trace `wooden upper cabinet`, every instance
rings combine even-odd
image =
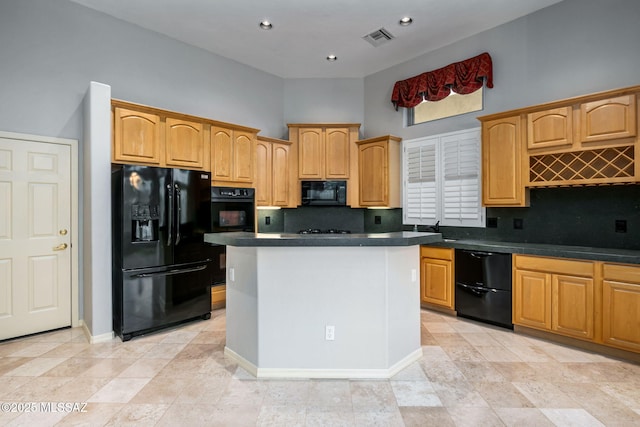
[[[582,142],[601,141],[616,139],[627,138],[636,136],[637,127],[636,108],[636,94],[632,94],[612,98],[582,103],[580,107],[580,137]]]
[[[523,179],[523,146],[521,124],[522,120],[520,115],[506,118],[486,121],[482,122],[482,175],[483,205],[488,206],[524,206],[528,205]]]
[[[387,134],[386,136],[357,141],[358,149],[358,160],[359,206],[366,207],[399,207],[401,203],[401,179],[400,175],[401,139]]]
[[[230,129],[215,127],[211,127],[211,150],[212,180],[232,181],[233,179],[232,169],[233,149],[233,131]]]
[[[353,153],[352,145],[358,138],[359,124],[334,124],[318,123],[316,124],[289,124],[289,138],[294,144],[298,159],[298,178],[304,180],[348,180],[351,176],[351,171],[353,164],[351,157]]]
[[[195,169],[201,169],[205,166],[204,151],[205,144],[203,127],[203,123],[189,121],[168,117],[166,120],[166,142],[165,146],[166,152],[166,162],[167,166],[184,167]]]
[[[270,206],[272,199],[272,146],[270,142],[264,140],[259,136],[256,145],[256,174],[255,191],[256,205],[259,206]]]
[[[283,142],[279,143],[272,143],[272,178],[271,182],[272,188],[272,205],[284,207],[296,207],[292,200],[292,191],[296,188],[294,184],[290,154],[290,143]]]
[[[137,163],[155,165],[160,165],[162,160],[161,155],[161,121],[159,115],[118,107],[114,107],[114,131],[112,159],[115,163]]]
[[[295,207],[292,191],[295,179],[291,162],[291,142],[272,138],[258,137],[257,141],[256,156],[256,180],[255,184],[256,192],[256,204],[259,206],[268,206]]]
[[[245,183],[251,183],[254,179],[254,162],[255,140],[255,133],[251,132],[216,126],[211,126],[211,149],[212,181],[219,181]]]
[[[236,130],[234,131],[233,150],[233,172],[234,181],[241,182],[253,182],[254,170],[255,134]]]
[[[350,150],[350,139],[349,130],[344,128],[327,128],[325,131],[325,173],[324,175],[326,179],[345,179],[349,178],[350,170],[349,154]]]
[[[299,178],[304,179],[324,179],[324,130],[321,128],[300,128],[298,131],[298,164]]]
[[[527,147],[530,149],[571,146],[573,142],[572,108],[569,106],[539,112],[535,112],[527,114]]]

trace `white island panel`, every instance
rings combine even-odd
[[[231,247],[227,248],[227,352],[257,377],[372,378],[388,378],[420,357],[419,246],[369,247]],[[335,340],[325,340],[326,325],[335,326]]]

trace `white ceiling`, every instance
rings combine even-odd
[[[104,13],[283,78],[360,78],[408,60],[556,3],[561,0],[70,0]],[[367,42],[362,37],[383,27],[396,38],[376,48]],[[273,30],[266,31],[259,28],[259,22],[265,18],[273,23]],[[404,16],[411,16],[414,24],[404,27],[397,22]],[[328,62],[326,56],[334,53],[339,59],[334,62]]]

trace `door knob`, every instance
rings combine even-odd
[[[64,250],[69,246],[65,243],[63,243],[53,248],[54,251],[59,251]]]
[[[67,229],[61,229],[59,232],[60,235],[63,236],[67,235],[68,232]]]

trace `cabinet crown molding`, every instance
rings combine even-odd
[[[547,110],[602,99],[611,98],[623,95],[634,94],[640,92],[640,85],[633,86],[589,94],[575,97],[558,100],[542,104],[538,104],[501,112],[493,114],[477,117],[477,119],[483,122],[517,115],[533,113],[534,112]]]
[[[154,114],[165,117],[177,118],[190,121],[195,121],[208,124],[212,126],[224,127],[251,133],[258,133],[260,129],[253,128],[235,124],[215,120],[207,118],[158,108],[116,99],[111,99],[111,107],[114,108],[118,107],[123,108],[132,109],[140,112],[144,112]]]

